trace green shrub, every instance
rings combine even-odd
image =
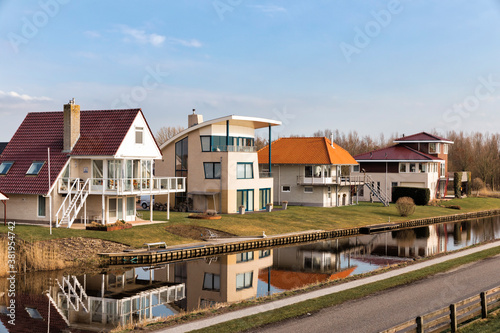
[[[413,199],[409,197],[401,197],[397,200],[396,205],[396,207],[398,211],[399,215],[404,217],[409,216],[413,214],[415,210],[415,206],[416,206]]]
[[[397,187],[393,187],[392,197],[392,201],[396,203],[399,198],[408,197],[412,198],[416,205],[428,205],[430,198],[430,190],[427,188],[403,187],[399,186]]]

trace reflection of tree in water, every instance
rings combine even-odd
[[[392,231],[392,238],[398,240],[398,245],[405,247],[409,247],[413,246],[416,239],[427,239],[430,235],[430,231],[428,226],[424,226],[426,227],[421,227],[410,229]]]

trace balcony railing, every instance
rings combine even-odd
[[[262,178],[272,178],[273,176],[273,174],[269,172],[259,172],[259,177]]]
[[[255,152],[257,147],[253,146],[236,146],[232,145],[226,146],[227,145],[224,145],[220,146],[212,146],[212,151],[215,152]]]
[[[134,194],[138,195],[143,194],[166,194],[170,192],[185,192],[186,188],[186,177],[155,177],[147,179],[141,178],[90,178],[90,185],[89,194],[115,194],[119,195],[126,194]],[[84,183],[87,179],[73,178],[59,178],[59,193],[69,193],[70,188],[72,193],[76,192],[80,187],[79,185]],[[71,186],[76,182],[78,186]]]
[[[354,176],[348,175],[350,176],[345,176],[335,177],[337,176],[329,177],[315,177],[297,176],[297,184],[300,185],[360,185],[364,184],[364,176]]]

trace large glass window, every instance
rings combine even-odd
[[[133,197],[127,197],[126,206],[127,216],[133,216],[135,211],[135,198]]]
[[[229,136],[229,138],[226,136],[220,136],[214,135],[212,136],[200,136],[201,144],[203,152],[216,151],[254,151],[249,148],[243,148],[246,147],[254,147],[254,138],[238,137]]]
[[[219,162],[204,162],[205,179],[220,179],[221,175],[221,163]]]
[[[240,179],[252,179],[253,177],[253,163],[237,163],[237,178]]]
[[[0,165],[0,175],[6,175],[14,163],[15,162],[2,162]]]
[[[201,136],[200,138],[201,140],[202,152],[207,152],[211,151],[211,137],[209,136]]]
[[[410,163],[409,166],[409,171],[413,173],[415,173],[417,170],[416,163]]]
[[[220,289],[220,275],[209,273],[205,273],[204,276],[203,289],[206,290],[210,290],[219,291]]]
[[[438,143],[429,143],[429,153],[439,153],[440,151],[440,144]]]
[[[27,172],[26,175],[38,175],[38,174],[43,166],[45,162],[41,161],[35,161],[37,162],[33,162]]]
[[[259,189],[259,199],[260,209],[266,209],[266,205],[269,203],[271,203],[271,189],[269,188],[265,188],[267,189]]]
[[[236,275],[236,290],[241,290],[246,288],[250,288],[252,287],[253,277],[253,271],[250,272],[239,274]]]
[[[402,173],[406,173],[407,171],[407,164],[405,163],[400,163],[399,166],[399,172]]]
[[[237,193],[237,204],[236,211],[237,209],[238,211],[240,206],[244,206],[245,210],[248,211],[253,211],[254,209],[254,190],[248,190],[238,190]]]
[[[424,173],[426,172],[426,164],[424,163],[420,163],[419,166],[419,172]]]
[[[45,217],[46,215],[46,199],[44,196],[40,195],[38,197],[38,217]]]
[[[305,166],[305,177],[312,177],[313,173],[313,169],[312,166]]]
[[[448,144],[443,144],[443,154],[448,154]]]
[[[143,134],[144,130],[143,127],[136,127],[135,130],[135,142],[138,144],[142,144],[143,142]]]
[[[178,177],[188,177],[188,137],[187,137],[175,143],[175,152],[176,156],[175,161],[175,171],[176,169],[175,176]],[[187,192],[176,192],[175,197],[175,204],[177,205],[181,203],[186,202],[187,198]],[[186,179],[186,187],[188,186]]]
[[[103,160],[93,160],[92,165],[92,171],[93,185],[102,185],[103,178]]]

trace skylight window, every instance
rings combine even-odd
[[[15,162],[2,162],[0,165],[0,175],[6,175],[14,163]]]
[[[31,318],[38,319],[43,319],[43,318],[40,314],[36,308],[33,308],[27,307],[25,308]]]
[[[27,172],[26,175],[38,175],[38,174],[40,171],[45,162],[41,161],[35,161],[37,162],[33,162]]]

